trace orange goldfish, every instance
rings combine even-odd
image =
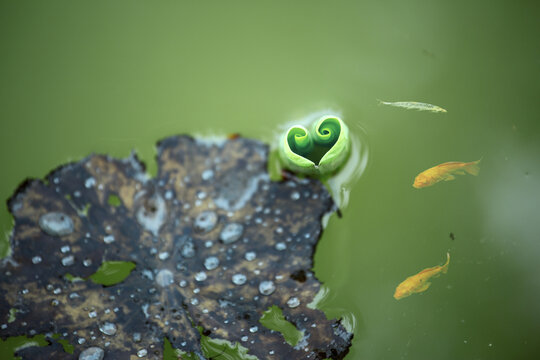
[[[447,252],[447,259],[445,264],[441,266],[437,266],[425,269],[414,275],[409,277],[399,284],[396,289],[394,295],[394,299],[398,300],[408,296],[414,293],[419,293],[424,291],[428,289],[431,284],[428,280],[434,277],[438,277],[442,273],[447,273],[449,265],[450,258],[450,254]]]
[[[442,180],[447,181],[455,179],[455,175],[464,175],[467,173],[477,176],[479,172],[479,160],[467,163],[461,162],[448,162],[435,166],[424,171],[417,175],[412,186],[418,189],[430,186]]]

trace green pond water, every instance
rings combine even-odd
[[[217,135],[236,133],[273,143],[279,126],[321,111],[340,115],[368,151],[368,163],[361,177],[342,194],[349,197],[341,218],[331,217],[315,254],[315,274],[325,284],[326,294],[319,304],[331,316],[343,317],[354,329],[353,345],[347,359],[540,359],[540,100],[540,4],[536,1],[378,1],[210,1],[204,2],[92,1],[0,1],[0,199],[6,200],[26,177],[44,177],[52,168],[95,152],[126,158],[133,148],[147,164],[150,172],[155,172],[155,142],[172,134]],[[448,161],[471,161],[481,159],[479,177],[468,175],[419,190],[411,186],[416,175],[427,168]],[[451,255],[449,272],[434,280],[429,290],[398,301],[392,297],[396,286],[408,276],[444,262],[448,250]],[[421,101],[447,108],[447,114],[414,111],[378,105],[377,99],[389,101]],[[1,249],[5,252],[12,221],[4,202],[0,210]]]

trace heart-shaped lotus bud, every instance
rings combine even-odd
[[[279,148],[280,157],[285,167],[295,172],[312,176],[322,176],[330,174],[338,169],[346,161],[350,151],[350,147],[349,130],[343,121],[335,116],[323,116],[309,130],[301,125],[295,125],[288,129],[282,138]]]

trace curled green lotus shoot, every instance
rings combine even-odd
[[[313,176],[320,176],[329,175],[337,170],[346,162],[351,148],[348,128],[342,120],[335,116],[323,116],[309,128],[299,125],[294,125],[288,129],[280,141],[279,150],[280,158],[285,168],[298,173]]]

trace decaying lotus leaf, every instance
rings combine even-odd
[[[241,138],[219,142],[202,142],[186,136],[166,138],[158,144],[158,176],[154,179],[147,178],[143,166],[135,156],[122,160],[96,155],[59,168],[47,176],[46,182],[35,180],[25,182],[8,202],[15,221],[11,242],[13,253],[4,263],[0,280],[0,337],[42,334],[59,334],[76,348],[73,354],[64,353],[57,343],[47,347],[22,349],[18,355],[30,359],[84,358],[86,354],[103,351],[104,359],[162,359],[163,337],[168,338],[174,347],[203,358],[198,327],[208,336],[240,344],[258,358],[342,359],[349,350],[351,336],[338,321],[326,319],[324,313],[307,307],[321,287],[311,270],[313,253],[321,232],[321,217],[333,209],[332,199],[319,181],[293,178],[283,182],[270,182],[266,170],[268,147],[260,142]],[[303,339],[293,349],[280,333],[268,330],[259,323],[260,316],[273,305],[282,308],[284,317],[304,333]],[[109,286],[101,285],[87,279],[106,261],[130,261],[137,266],[122,282]],[[72,282],[66,274],[88,280]]]

